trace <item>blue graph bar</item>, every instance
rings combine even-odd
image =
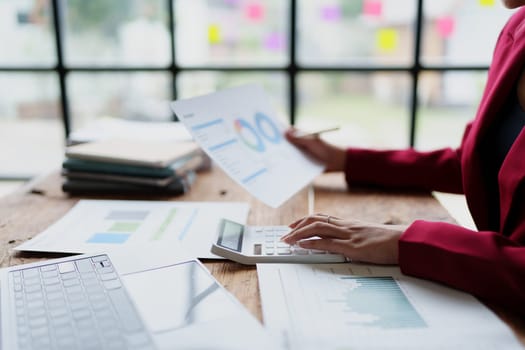
[[[199,210],[200,209],[194,209],[188,221],[184,227],[178,238],[181,242],[184,239],[194,221],[195,217],[196,217]]]
[[[236,139],[231,139],[229,140],[216,145],[209,147],[209,151],[216,151],[222,148],[238,142],[238,140]]]
[[[196,125],[192,127],[192,130],[195,131],[207,128],[211,126],[217,125],[223,122],[223,120],[224,119],[220,118],[208,122]]]
[[[95,233],[94,235],[90,237],[87,241],[87,243],[112,244],[121,244],[125,243],[131,234],[127,233]]]
[[[401,328],[418,328],[427,327],[426,323],[410,302],[393,277],[348,277],[340,277],[342,280],[353,281],[352,286],[347,292],[344,300],[330,300],[333,302],[345,304],[348,312],[375,316],[375,320],[369,323],[355,322],[350,321],[348,322],[356,325],[377,327],[390,329]]]
[[[243,183],[246,183],[259,176],[264,173],[268,171],[268,169],[264,168],[263,168],[243,179],[242,180]]]

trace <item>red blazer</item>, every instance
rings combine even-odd
[[[457,149],[445,149],[429,152],[419,152],[414,150],[386,151],[350,148],[347,152],[346,177],[348,184],[372,184],[433,190],[465,194],[471,214],[479,231],[474,231],[452,224],[419,220],[411,224],[401,237],[399,244],[399,263],[403,273],[440,282],[473,294],[485,300],[512,308],[525,315],[525,128],[518,136],[503,162],[498,176],[499,198],[490,198],[490,192],[482,176],[484,164],[483,154],[479,152],[484,135],[501,113],[524,67],[525,59],[525,7],[513,14],[501,33],[497,43],[485,90],[475,119],[466,129],[461,146]],[[492,215],[487,204],[497,199],[500,203],[500,232],[488,231],[488,218]]]

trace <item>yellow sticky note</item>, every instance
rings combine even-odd
[[[479,0],[479,2],[480,6],[489,7],[494,6],[495,4],[495,0]]]
[[[398,45],[398,32],[394,29],[380,29],[377,34],[377,47],[382,51],[386,52],[390,52],[396,49]]]
[[[208,39],[209,43],[214,44],[218,43],[221,41],[221,37],[220,28],[218,25],[210,25],[208,28]]]

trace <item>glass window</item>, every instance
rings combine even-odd
[[[487,76],[487,72],[456,72],[430,73],[422,74],[419,86],[418,96],[420,104],[416,126],[416,149],[425,150],[447,147],[456,147],[460,145],[464,130],[467,123],[474,119],[483,91]]]
[[[232,66],[243,66],[247,65],[256,66],[282,66],[288,63],[288,34],[289,0],[176,0],[175,5],[176,62],[182,66],[200,66],[204,65],[215,66],[227,65]]]
[[[132,1],[124,0],[68,0],[64,2],[65,24],[65,59],[67,64],[76,65],[108,65],[112,64],[125,65],[136,65],[165,66],[170,62],[170,38],[167,21],[165,0],[136,0]]]
[[[483,1],[461,0],[444,0],[436,1],[426,0],[424,4],[423,54],[422,61],[428,64],[485,65],[490,64],[493,49],[500,31],[509,17],[514,12],[504,8],[500,1],[490,0]]]
[[[226,88],[252,83],[260,84],[265,90],[273,107],[281,120],[287,124],[289,124],[287,89],[288,89],[288,81],[285,74],[276,72],[274,73],[234,73],[218,72],[201,71],[197,72],[186,72],[178,74],[177,84],[179,98],[186,98],[205,94]]]
[[[58,83],[55,73],[0,73],[0,133],[0,160],[2,174],[31,175],[58,168],[63,157],[64,136],[64,129],[60,115]]]
[[[171,76],[167,73],[112,73],[71,73],[68,77],[68,84],[70,88],[70,102],[72,113],[72,131],[80,128],[96,118],[107,116],[127,119],[161,121],[172,120],[172,114],[168,106],[171,99]]]
[[[0,41],[2,45],[0,57],[0,65],[15,66],[31,65],[34,66],[50,66],[56,63],[54,39],[53,35],[54,31],[52,24],[52,14],[50,8],[49,0],[35,0],[31,1],[9,0],[2,0],[0,3]]]
[[[326,134],[326,138],[338,144],[349,146],[386,148],[394,148],[407,147],[409,134],[408,105],[410,90],[410,80],[408,75],[403,73],[304,73],[299,76],[298,113],[297,127],[310,130],[334,126],[340,126],[342,130]]]
[[[301,64],[308,65],[370,65],[393,64],[409,64],[413,62],[414,32],[413,33],[416,1],[412,0],[311,0],[298,2],[298,59]]]

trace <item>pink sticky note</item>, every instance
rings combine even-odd
[[[449,16],[444,16],[446,17],[441,17],[436,20],[436,27],[437,31],[442,38],[449,38],[454,31],[455,27],[455,20],[453,17]]]
[[[250,20],[257,21],[262,20],[264,16],[264,7],[259,3],[251,3],[247,5],[246,10],[246,15]]]
[[[342,13],[340,6],[334,5],[330,6],[324,6],[321,10],[321,16],[323,20],[328,21],[336,21],[340,19],[341,17],[341,11]]]
[[[363,14],[367,16],[376,17],[380,17],[382,14],[382,1],[380,0],[364,0],[363,5]]]

